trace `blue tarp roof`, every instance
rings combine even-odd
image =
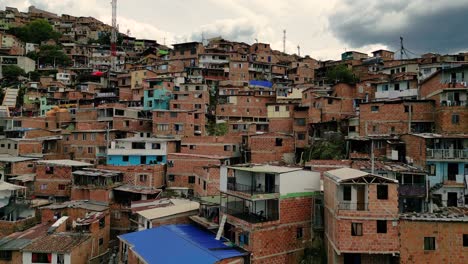
[[[259,86],[271,88],[272,87],[272,83],[268,81],[255,80],[251,80],[249,83],[250,86]]]
[[[190,224],[183,225],[169,225],[126,234],[118,237],[132,245],[133,251],[148,263],[161,263],[168,264],[191,263],[214,263],[221,260],[245,255],[248,254],[235,248],[225,245],[222,240],[215,240],[215,235]]]

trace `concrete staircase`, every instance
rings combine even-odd
[[[6,89],[5,96],[2,103],[2,106],[13,107],[15,107],[19,91],[19,89],[10,87]]]

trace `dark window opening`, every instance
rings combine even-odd
[[[377,220],[377,233],[387,233],[387,221],[385,220]]]
[[[377,185],[377,199],[381,199],[384,200],[388,199],[388,185]]]
[[[189,176],[188,179],[188,183],[190,184],[194,184],[195,182],[195,176]]]
[[[283,139],[281,138],[276,138],[275,141],[275,146],[282,146],[283,145],[282,142],[283,144]]]
[[[351,186],[343,186],[343,200],[346,201],[351,201]]]
[[[296,230],[296,238],[299,239],[303,238],[303,229],[302,227],[298,227]]]
[[[424,250],[435,250],[436,248],[436,244],[435,237],[424,237]]]

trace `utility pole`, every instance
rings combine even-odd
[[[298,44],[297,48],[298,52],[298,56],[300,56],[300,46]]]

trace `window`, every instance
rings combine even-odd
[[[463,247],[468,247],[468,234],[463,234]]]
[[[119,220],[121,217],[121,215],[120,211],[113,211],[113,215],[114,219],[115,219]]]
[[[152,143],[152,149],[161,149],[161,144],[159,143]]]
[[[305,133],[298,133],[297,135],[297,139],[300,140],[305,140]]]
[[[40,190],[46,190],[47,188],[47,184],[41,184],[40,186]]]
[[[283,139],[281,138],[276,138],[275,141],[275,146],[282,146]]]
[[[140,182],[146,182],[147,180],[147,175],[146,175],[142,174],[144,175],[140,175],[139,174]]]
[[[410,106],[409,105],[405,105],[404,108],[404,112],[407,113],[409,112],[410,108]]]
[[[52,254],[50,253],[32,253],[32,262],[35,263],[52,263]]]
[[[231,146],[229,145],[224,145],[224,151],[231,151]]]
[[[364,235],[362,233],[362,223],[351,223],[351,235],[354,236],[360,236]]]
[[[457,114],[453,114],[452,117],[452,124],[459,124],[459,115]]]
[[[171,174],[169,175],[168,176],[168,181],[169,181],[173,182],[175,180],[175,176]]]
[[[12,260],[12,251],[7,250],[4,250],[0,251],[0,260]]]
[[[306,119],[304,118],[295,118],[294,121],[295,121],[295,125],[298,126],[305,126],[306,124]]]
[[[84,132],[82,135],[82,140],[85,140],[83,141],[87,140],[87,136]]]
[[[280,111],[280,107],[279,106],[275,106],[275,112],[279,112]]]
[[[57,254],[57,264],[63,264],[65,263],[64,258],[64,254]]]
[[[94,153],[94,147],[88,147],[88,153],[90,154]]]
[[[157,130],[160,131],[167,131],[169,129],[169,125],[167,124],[158,124],[157,126]]]
[[[132,142],[132,149],[145,149],[145,147],[146,143],[144,142]]]
[[[203,190],[206,190],[206,185],[207,187],[206,181],[203,181]]]
[[[59,184],[58,186],[58,190],[65,190],[66,189],[66,185],[62,184]]]
[[[189,176],[188,179],[188,183],[190,184],[194,184],[195,182],[195,176]]]
[[[45,171],[46,169],[46,174],[54,174],[54,167],[52,167],[46,166]]]
[[[346,201],[351,201],[351,186],[344,185],[343,188],[343,200]]]
[[[90,134],[92,142],[93,141],[97,140],[96,139],[96,133],[92,133],[93,134]]]
[[[101,229],[105,227],[105,217],[102,217],[99,221],[99,228]]]
[[[177,116],[177,112],[171,112],[170,115],[171,118],[176,118]]]
[[[435,237],[424,237],[424,250],[435,250],[436,248],[436,244]]]
[[[374,112],[378,112],[379,110],[379,106],[371,106],[371,111]]]
[[[435,176],[436,172],[436,164],[430,164],[426,166],[428,167],[427,171],[429,172],[429,176]]]
[[[99,238],[99,244],[100,246],[103,245],[103,238]]]
[[[381,199],[384,200],[388,199],[388,185],[377,185],[377,199]]]
[[[129,156],[125,155],[122,157],[122,161],[124,162],[128,162],[129,160]]]
[[[240,233],[238,238],[240,246],[247,245],[249,245],[249,232],[243,232],[241,233]]]
[[[385,220],[377,220],[377,233],[387,233],[387,221]]]
[[[303,237],[303,229],[302,227],[298,227],[296,230],[296,238],[298,239],[302,239]]]
[[[401,84],[397,83],[394,85],[394,89],[395,91],[399,91],[400,89],[400,85]]]
[[[196,148],[196,145],[189,145],[189,149],[192,150]]]

